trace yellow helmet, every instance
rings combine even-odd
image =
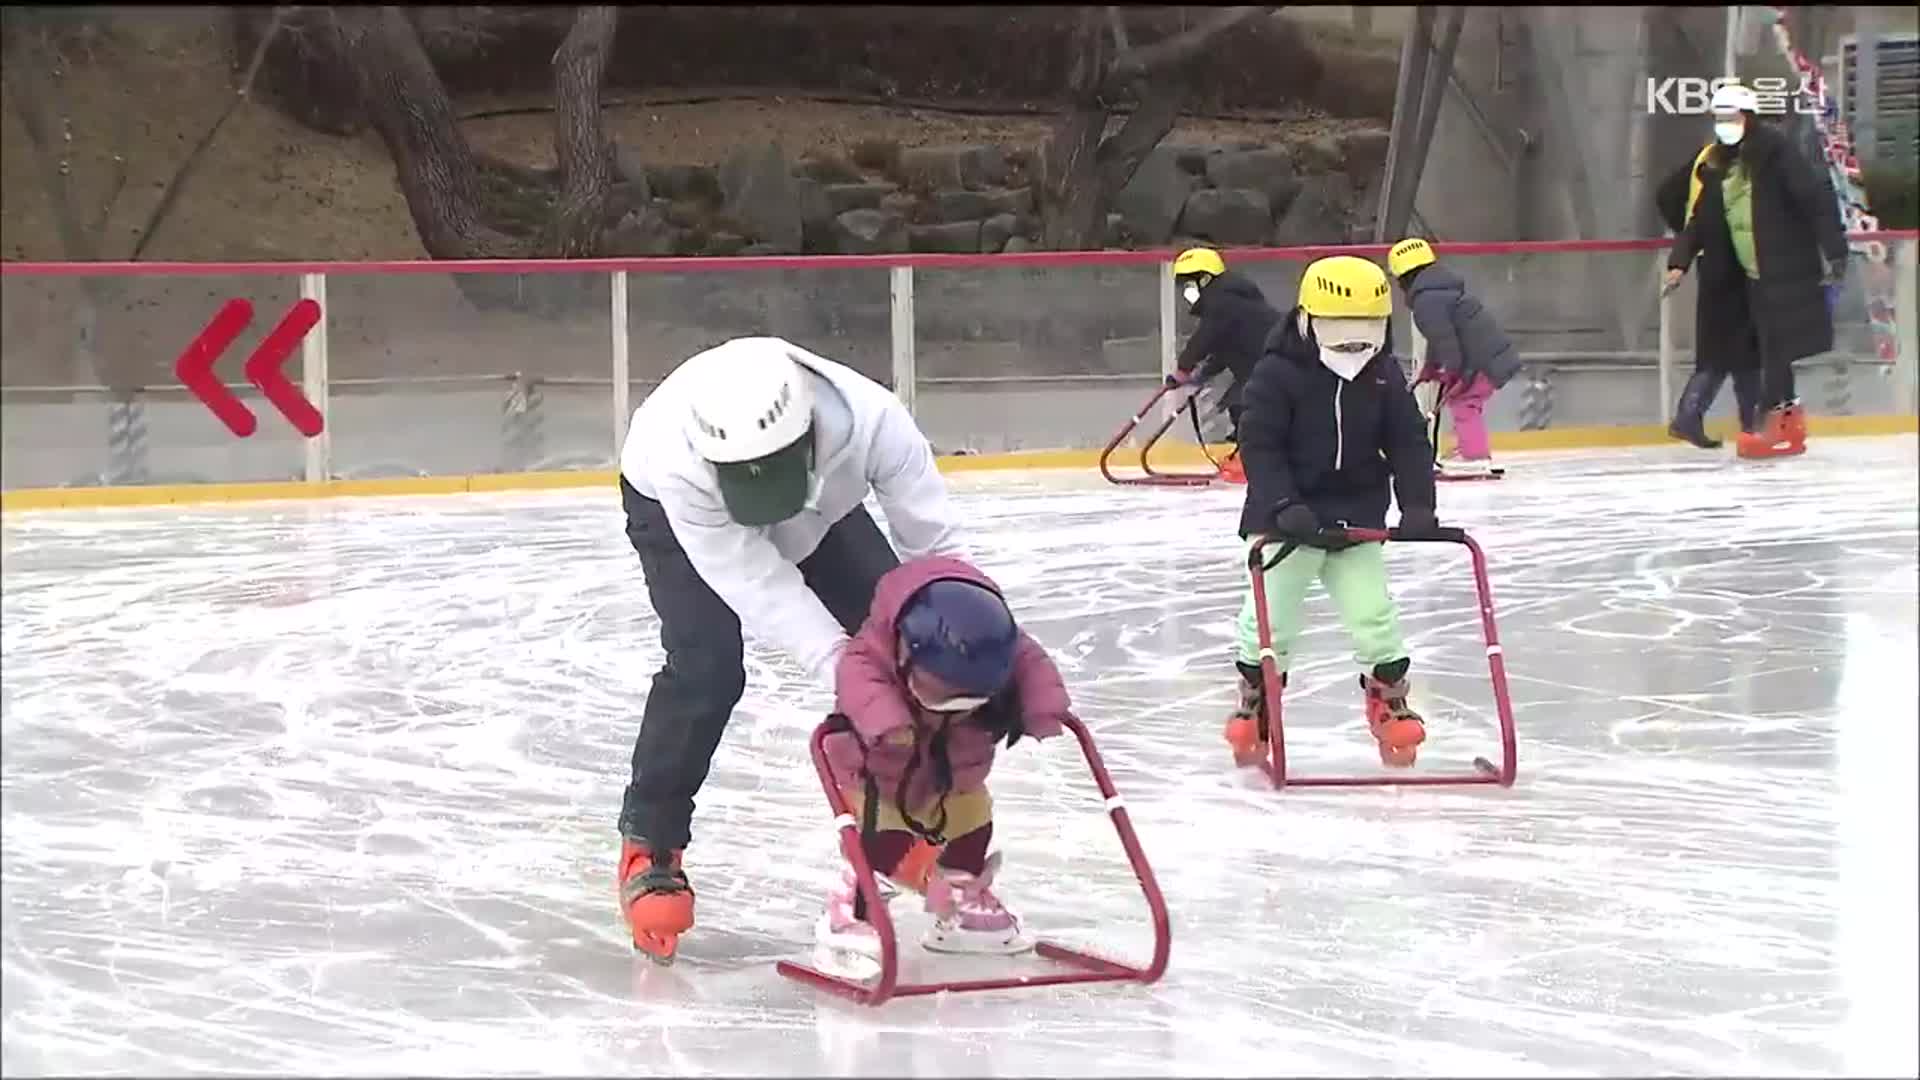
[[[1386,274],[1372,260],[1350,255],[1339,255],[1318,260],[1308,266],[1301,279],[1298,305],[1307,315],[1324,318],[1359,318],[1386,319],[1392,315],[1392,299]]]
[[[1204,248],[1194,248],[1181,252],[1173,262],[1172,273],[1175,278],[1198,274],[1205,274],[1217,277],[1227,272],[1224,261],[1216,250]]]
[[[1415,237],[1402,240],[1390,249],[1387,266],[1394,277],[1400,277],[1415,268],[1431,264],[1436,261],[1436,256],[1428,241]]]

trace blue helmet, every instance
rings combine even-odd
[[[964,693],[987,697],[999,692],[1011,677],[1020,632],[1004,600],[990,588],[967,580],[943,579],[925,585],[907,601],[896,621],[909,665],[928,673]]]

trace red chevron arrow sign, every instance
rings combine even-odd
[[[175,365],[176,376],[235,436],[248,437],[257,430],[257,418],[213,373],[214,364],[253,319],[253,305],[242,297],[229,300],[184,350]],[[296,302],[278,324],[263,339],[242,366],[245,375],[302,435],[312,439],[324,430],[324,418],[287,377],[282,368],[294,349],[321,318],[321,306],[310,298]]]

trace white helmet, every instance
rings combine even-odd
[[[812,387],[802,365],[795,359],[786,342],[776,338],[736,338],[688,359],[687,366],[699,368],[689,403],[689,436],[699,456],[713,463],[743,462],[769,455],[791,444],[812,426]]]
[[[735,521],[751,526],[770,525],[799,513],[808,495],[813,461],[813,376],[795,357],[793,347],[777,337],[736,338],[692,357],[686,363],[694,380],[688,399],[687,435],[697,454],[714,465],[723,500]]]
[[[1738,83],[1728,83],[1720,86],[1711,94],[1710,111],[1716,114],[1737,112],[1758,113],[1757,97],[1752,89]]]

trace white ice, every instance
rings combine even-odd
[[[778,977],[774,960],[803,957],[834,859],[828,817],[802,748],[828,700],[762,652],[700,802],[689,861],[701,908],[677,968],[657,969],[629,949],[614,904],[615,818],[641,704],[661,652],[612,491],[11,514],[4,521],[4,1064],[6,1073],[874,1075],[1915,1074],[1916,1068],[1916,442],[1911,438],[1817,441],[1804,459],[1750,464],[1681,447],[1513,458],[1506,481],[1443,487],[1442,519],[1467,526],[1487,550],[1521,738],[1515,788],[1274,791],[1231,765],[1218,732],[1233,691],[1227,652],[1243,579],[1234,528],[1241,490],[1123,490],[1081,473],[954,479],[980,557],[1061,664],[1129,804],[1174,915],[1172,966],[1164,981],[909,999],[866,1010]],[[1144,906],[1072,745],[1014,748],[994,777],[1007,896],[1044,935],[1143,960],[1149,943]],[[1454,767],[1495,749],[1492,702],[1463,551],[1406,544],[1390,560],[1432,732],[1422,768]],[[1296,769],[1374,768],[1342,635],[1317,593],[1288,702]],[[913,948],[910,978],[952,970]]]

